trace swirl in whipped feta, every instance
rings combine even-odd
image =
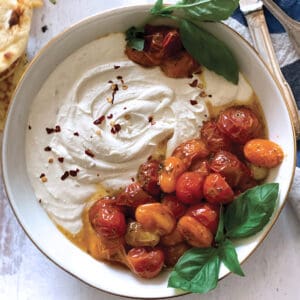
[[[162,143],[166,141],[166,156],[170,155],[176,146],[184,141],[198,136],[202,122],[210,116],[205,101],[224,105],[238,99],[245,102],[251,98],[252,90],[241,74],[239,84],[235,86],[214,73],[206,70],[200,75],[194,75],[194,78],[175,79],[166,77],[158,67],[146,69],[129,60],[124,53],[125,45],[125,38],[123,33],[114,33],[96,40],[79,49],[61,63],[47,79],[33,102],[29,118],[29,129],[26,138],[26,156],[28,172],[36,195],[49,215],[56,223],[72,233],[77,233],[82,227],[81,215],[87,201],[101,186],[109,190],[122,188],[129,184],[136,175],[139,165],[146,161],[149,156],[153,154]],[[201,81],[200,77],[204,77],[206,89],[211,95],[201,96],[201,89],[197,83]]]

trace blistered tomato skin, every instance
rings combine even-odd
[[[231,107],[222,112],[221,112],[218,118],[217,123],[219,130],[227,136],[233,141],[240,144],[245,144],[249,140],[260,136],[262,132],[261,122],[256,115],[251,109],[244,107]]]
[[[200,134],[202,139],[206,144],[208,149],[212,152],[216,152],[220,150],[224,150],[229,151],[232,149],[232,144],[229,138],[222,132],[218,128],[216,120],[211,120],[203,123],[203,126],[201,127]]]
[[[97,202],[89,209],[89,219],[92,226],[97,233],[102,237],[110,240],[117,239],[125,235],[126,231],[126,222],[125,217],[122,211],[117,206],[109,205],[102,205],[101,200],[98,200],[101,202]]]
[[[193,171],[199,173],[203,176],[205,177],[206,176],[210,173],[210,168],[208,159],[199,159],[192,163],[192,164],[189,169],[189,171]]]
[[[160,203],[152,203],[150,204],[146,204],[138,206],[135,212],[135,217],[137,221],[142,225],[145,230],[159,234],[160,236],[168,234],[172,232],[176,224],[176,220],[172,212],[164,205]]]
[[[279,145],[269,140],[263,139],[253,139],[246,143],[244,147],[244,154],[247,160],[248,160],[253,164],[260,167],[271,168],[278,166],[282,161],[284,157],[283,151]]]
[[[216,233],[218,227],[220,206],[216,204],[206,203],[203,202],[201,203],[190,206],[186,212],[186,215],[191,216],[198,220],[198,221],[204,225],[214,234]]]
[[[176,186],[176,182],[178,178],[182,173],[186,171],[187,168],[183,161],[179,158],[174,156],[171,156],[164,161],[163,166],[161,173],[159,177],[159,183],[161,188],[163,192],[167,193],[171,193],[175,191]]]
[[[161,167],[159,162],[155,160],[151,160],[144,163],[140,166],[138,171],[137,178],[138,181],[146,192],[155,197],[160,195],[161,191],[159,184],[159,172]]]
[[[196,220],[194,217],[188,216],[184,215],[186,216],[181,217],[178,223],[178,229],[181,233],[186,241],[186,242],[192,246],[202,248],[206,248],[211,246],[213,241],[213,235],[211,231],[204,225]]]
[[[211,203],[216,204],[220,203],[225,204],[230,202],[233,201],[234,197],[234,192],[224,178],[224,177],[217,173],[212,173],[206,177],[204,182],[203,189],[203,193],[206,200]]]
[[[133,273],[134,273],[140,277],[148,279],[157,276],[160,272],[164,264],[164,255],[163,251],[159,249],[153,248],[151,250],[147,251],[145,247],[136,247],[138,248],[133,248],[128,252],[127,257],[128,264]]]
[[[202,189],[203,191],[204,176],[197,172],[184,172],[178,179],[176,185],[176,196],[182,203],[187,204],[193,204],[198,202],[202,199],[203,195]]]
[[[247,172],[250,176],[250,172],[244,164],[233,154],[229,152],[221,150],[222,151],[218,151],[212,159],[210,163],[210,167],[213,172],[219,173],[223,176],[224,176],[226,180],[231,187],[234,187],[238,185],[241,180],[243,176],[247,175]]]
[[[177,225],[175,228],[170,234],[162,236],[161,239],[161,244],[165,246],[173,246],[180,243],[184,241],[184,239],[180,231],[179,232]]]
[[[175,195],[167,194],[166,194],[162,200],[162,204],[168,207],[168,208],[173,214],[176,219],[178,219],[185,214],[185,212],[187,208],[181,201],[179,201]]]
[[[144,191],[139,183],[135,182],[128,185],[123,192],[120,193],[116,199],[117,204],[120,205],[124,205],[136,208],[137,206],[142,204],[155,202],[155,199],[150,195]]]
[[[191,165],[194,160],[201,158],[205,158],[209,155],[209,151],[207,148],[206,144],[200,139],[193,139],[182,143],[173,151],[172,156],[174,156],[180,158],[186,165],[188,167]]]

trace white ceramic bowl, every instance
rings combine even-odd
[[[35,196],[26,171],[25,150],[25,135],[30,107],[32,102],[45,80],[58,64],[77,49],[93,40],[110,32],[123,32],[131,26],[144,24],[149,16],[149,5],[142,5],[116,9],[102,13],[86,19],[64,32],[44,47],[31,64],[19,85],[9,112],[4,133],[3,148],[3,172],[7,193],[14,211],[20,223],[28,235],[40,250],[54,262],[68,272],[87,283],[97,288],[114,294],[132,297],[149,298],[159,298],[175,296],[184,292],[167,287],[168,272],[164,272],[157,278],[150,280],[138,279],[125,269],[112,266],[102,262],[98,262],[71,243],[56,227],[39,204]],[[255,249],[262,241],[276,220],[283,206],[293,178],[295,163],[295,138],[289,114],[277,85],[264,64],[255,51],[236,33],[222,24],[207,23],[204,27],[230,46],[238,61],[242,72],[250,82],[261,102],[269,132],[269,138],[281,145],[285,153],[285,159],[278,169],[272,171],[267,181],[280,182],[280,195],[276,211],[268,225],[258,234],[250,238],[244,239],[236,243],[239,261],[243,262]],[[221,266],[220,278],[229,273],[225,267]]]

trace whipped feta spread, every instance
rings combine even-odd
[[[166,155],[170,155],[176,146],[186,140],[199,136],[199,129],[202,123],[209,115],[205,100],[215,101],[217,105],[229,103],[238,97],[246,101],[252,96],[252,89],[240,74],[240,84],[235,86],[214,73],[205,69],[201,75],[194,75],[194,78],[175,79],[166,77],[159,67],[145,69],[129,60],[124,53],[125,45],[125,36],[121,33],[114,33],[96,40],[79,49],[58,65],[45,82],[33,102],[29,116],[26,140],[26,156],[28,173],[36,195],[51,218],[58,224],[72,233],[77,233],[82,227],[81,214],[88,200],[98,189],[100,185],[107,189],[116,189],[127,186],[136,175],[139,165],[146,161],[163,141],[167,140]],[[211,95],[201,96],[201,89],[197,83],[201,81],[200,76],[205,82],[205,86]]]

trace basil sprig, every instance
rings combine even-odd
[[[221,261],[232,272],[243,277],[244,274],[239,263],[237,253],[233,244],[228,238],[247,237],[261,231],[268,222],[273,214],[278,196],[279,185],[276,183],[268,183],[248,190],[239,196],[223,210],[221,206],[218,229],[215,237],[216,247],[204,248],[194,248],[184,253],[175,266],[169,277],[168,286],[196,293],[205,293],[213,289],[217,286]]]
[[[141,51],[144,49],[144,28],[140,28],[132,27],[126,31],[126,37],[127,45],[132,48],[136,50]]]

